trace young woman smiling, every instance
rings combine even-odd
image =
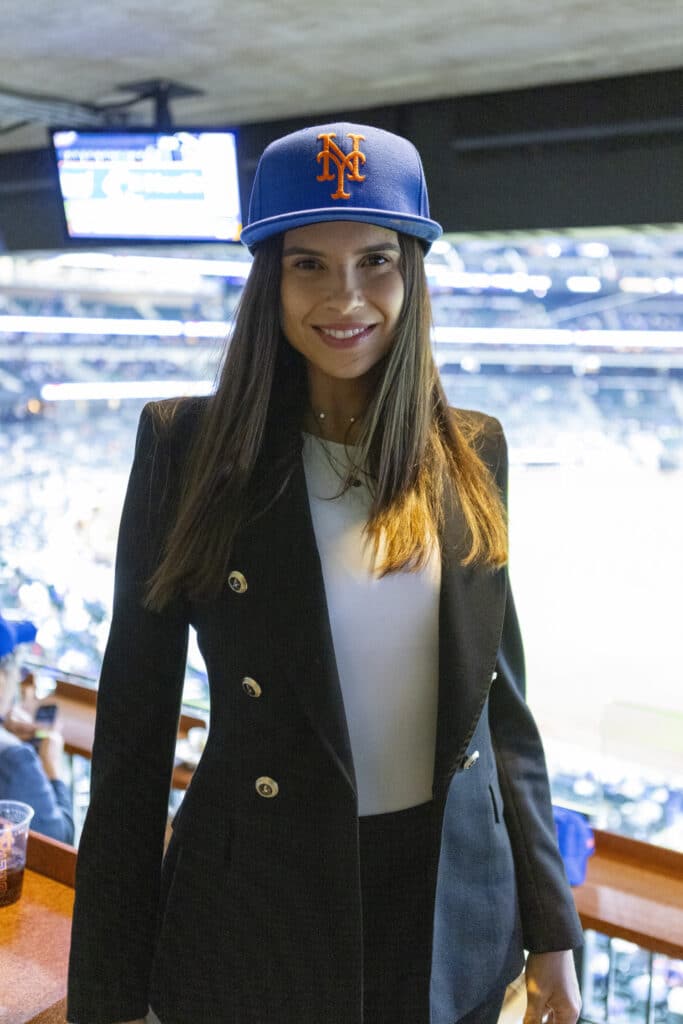
[[[442,229],[431,219],[420,158],[408,140],[369,126],[336,123],[305,129],[271,143],[258,164],[243,240],[255,255],[215,392],[207,399],[152,403],[143,410],[118,541],[114,611],[100,682],[91,803],[79,851],[67,1015],[78,1024],[108,1024],[146,1017],[167,1024],[493,1024],[508,984],[524,967],[529,1000],[525,1023],[538,1024],[550,1010],[556,1024],[575,1024],[580,1004],[571,950],[582,943],[581,929],[557,846],[541,740],[524,698],[524,658],[507,569],[507,458],[502,426],[484,413],[449,408],[432,355],[424,254]],[[196,628],[212,692],[210,736],[162,860],[164,826],[190,624]]]
[[[404,299],[400,244],[396,232],[376,225],[339,221],[305,226],[285,232],[283,243],[281,290],[282,329],[288,341],[306,360],[311,409],[327,410],[324,421],[310,424],[312,428],[318,427],[330,440],[345,442],[357,438],[361,418],[370,401],[381,368],[379,364],[391,347]]]

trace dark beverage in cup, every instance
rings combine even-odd
[[[7,865],[4,870],[0,861],[0,907],[7,906],[15,902],[20,898],[22,890],[24,874],[24,864],[19,856],[6,863]]]
[[[0,800],[0,908],[11,905],[20,899],[22,891],[30,822],[34,814],[33,808],[21,801]]]

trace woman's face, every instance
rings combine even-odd
[[[400,249],[397,233],[387,228],[363,223],[337,221],[309,225],[285,232],[283,244],[281,290],[281,325],[287,340],[308,361],[309,375],[348,380],[363,378],[390,349],[404,296]]]

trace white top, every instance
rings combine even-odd
[[[391,573],[380,579],[373,573],[374,559],[371,545],[361,534],[372,499],[366,486],[352,487],[340,498],[324,500],[338,493],[342,482],[330,460],[343,472],[349,461],[345,446],[304,433],[303,461],[314,530],[322,568],[333,641],[348,726],[358,790],[358,815],[371,815],[401,810],[431,800],[438,702],[438,630],[441,559],[436,545],[425,568],[420,571]],[[347,448],[353,457],[354,445]]]

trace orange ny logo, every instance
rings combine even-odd
[[[348,181],[364,181],[366,176],[359,173],[359,162],[364,164],[367,160],[364,154],[359,148],[359,142],[365,138],[362,134],[348,134],[347,137],[353,140],[353,149],[347,156],[333,140],[337,133],[322,133],[317,138],[323,140],[323,147],[316,157],[317,162],[323,162],[323,173],[317,176],[316,181],[333,181],[335,176],[330,169],[330,160],[336,165],[337,191],[331,194],[331,199],[349,199],[351,194],[344,190],[345,174],[348,173]]]

